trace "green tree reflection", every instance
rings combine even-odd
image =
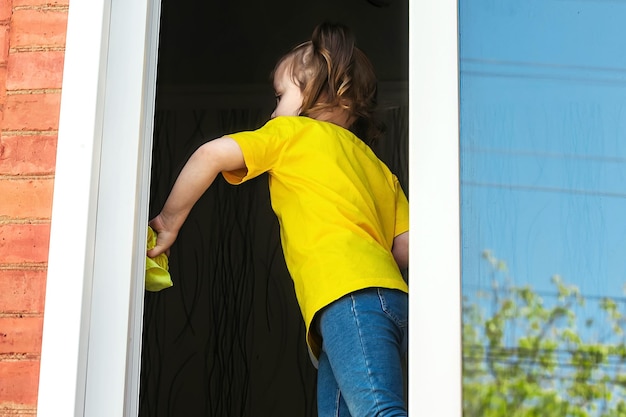
[[[482,258],[490,264],[491,288],[464,295],[463,302],[463,409],[465,417],[592,417],[626,417],[626,352],[624,303],[616,298],[584,297],[575,286],[566,285],[560,276],[551,277],[555,290],[553,294],[540,294],[528,286],[516,286],[509,277],[505,262],[496,258],[490,251],[485,251]]]

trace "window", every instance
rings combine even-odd
[[[535,415],[553,416],[592,415],[613,415],[626,407],[619,375],[623,365],[624,259],[626,223],[622,215],[626,203],[623,182],[626,165],[624,98],[626,91],[626,61],[619,41],[626,33],[622,23],[626,10],[624,2],[599,1],[460,1],[460,133],[463,302],[464,306],[463,359],[465,416]]]
[[[142,292],[136,278],[142,276],[145,238],[148,174],[154,95],[159,1],[138,0],[131,2],[99,0],[73,3],[70,8],[54,203],[38,409],[39,416],[76,415],[103,416],[136,415],[139,364]],[[410,406],[413,414],[457,416],[460,412],[460,342],[458,173],[457,4],[451,1],[411,1],[410,17],[411,31],[411,134],[415,139],[411,147],[411,195],[424,197],[412,203],[412,222]]]

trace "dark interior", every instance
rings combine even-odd
[[[304,339],[304,328],[280,245],[277,220],[271,210],[266,175],[234,188],[219,177],[194,208],[170,253],[170,270],[175,286],[157,293],[146,293],[145,303],[140,400],[140,416],[256,416],[316,416],[316,371],[309,359]],[[369,55],[379,78],[379,116],[388,129],[384,139],[372,147],[397,175],[408,195],[408,0],[320,0],[313,2],[279,0],[270,2],[246,0],[162,0],[162,10],[151,187],[150,216],[157,215],[183,163],[200,144],[229,132],[258,128],[268,119],[275,101],[269,75],[277,59],[295,45],[308,39],[315,25],[325,20],[344,23],[356,33],[357,45]]]

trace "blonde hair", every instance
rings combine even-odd
[[[292,80],[302,90],[303,100],[300,115],[318,119],[327,113],[340,112],[349,123],[349,128],[363,140],[370,143],[382,135],[383,127],[374,120],[374,113],[377,103],[377,82],[373,67],[366,55],[355,44],[355,39],[348,28],[340,24],[322,23],[314,29],[311,40],[297,46],[279,60],[273,73],[273,77],[283,65]]]

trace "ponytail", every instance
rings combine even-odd
[[[353,56],[355,51],[354,38],[352,34],[348,28],[342,25],[332,25],[328,23],[323,23],[315,28],[311,40],[314,54],[320,54],[326,65],[326,74],[320,74],[320,79],[325,77],[328,87],[329,101],[331,102],[343,96],[351,86],[351,77]]]
[[[296,47],[279,61],[276,67],[288,62],[292,80],[302,89],[303,99],[301,115],[317,118],[324,113],[338,111],[345,112],[347,120],[352,120],[351,130],[369,144],[382,135],[382,126],[374,120],[374,112],[377,102],[377,81],[372,65],[367,57],[355,44],[355,39],[351,31],[345,26],[340,24],[322,23],[314,29],[311,40]]]

